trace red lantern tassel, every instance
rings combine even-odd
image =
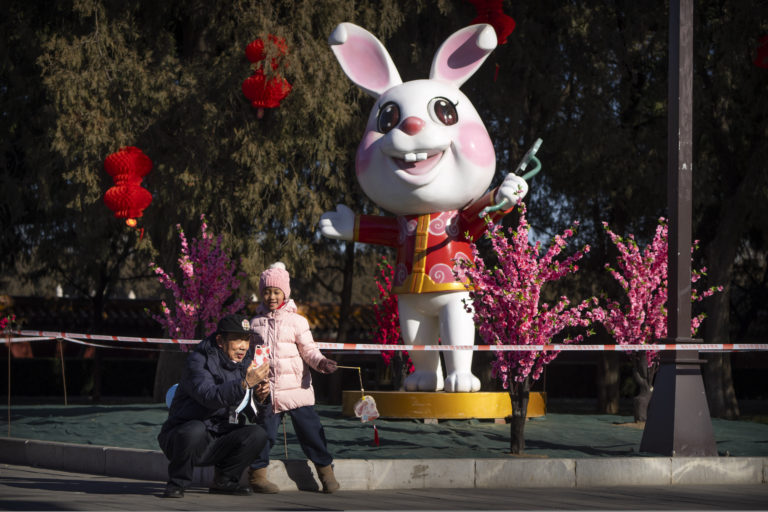
[[[375,446],[379,446],[379,438],[378,431],[376,425],[373,425],[374,431],[374,444]]]

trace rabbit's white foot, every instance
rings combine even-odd
[[[416,370],[405,379],[404,386],[406,391],[441,391],[443,388],[443,383],[436,372],[423,371]]]
[[[475,392],[480,390],[481,384],[478,378],[469,372],[456,372],[452,373],[449,373],[444,382],[444,388],[446,392]]]

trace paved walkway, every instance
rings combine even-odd
[[[526,427],[526,452],[522,457],[508,454],[509,426],[471,420],[442,422],[430,426],[417,421],[377,421],[381,443],[374,447],[372,425],[339,415],[338,407],[318,406],[335,460],[335,470],[346,491],[376,491],[424,489],[522,489],[534,487],[590,488],[634,486],[663,487],[726,485],[755,485],[768,483],[768,425],[747,421],[713,420],[719,457],[665,457],[638,452],[642,429],[621,416],[555,413],[529,421]],[[131,478],[164,482],[167,477],[167,460],[157,448],[156,435],[168,412],[162,404],[126,404],[113,406],[13,406],[10,437],[0,437],[0,463],[95,475],[102,477]],[[269,478],[287,492],[318,489],[314,467],[306,461],[288,421],[285,436],[272,451]],[[212,468],[197,468],[195,482],[204,485],[211,480]]]
[[[206,488],[192,488],[183,499],[161,499],[163,484],[159,482],[80,474],[46,469],[0,464],[0,510],[598,510],[768,510],[768,485],[662,486],[658,487],[626,486],[605,488],[489,489],[425,489],[374,491],[340,491],[331,495],[314,492],[293,491],[270,495],[255,495],[251,497],[230,497],[208,494]]]

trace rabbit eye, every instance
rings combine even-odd
[[[377,123],[378,131],[384,134],[387,133],[397,126],[400,120],[400,110],[398,105],[392,101],[384,105],[380,110],[378,116],[378,121]]]
[[[429,108],[430,113],[435,120],[438,121],[447,126],[453,125],[458,122],[458,114],[454,103],[443,97],[438,97],[431,100]]]

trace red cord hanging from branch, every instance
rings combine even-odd
[[[265,108],[276,108],[280,106],[281,102],[290,92],[292,88],[291,84],[277,72],[287,54],[287,46],[285,39],[269,34],[267,39],[270,44],[270,48],[266,47],[264,41],[259,38],[251,42],[246,48],[245,52],[248,60],[256,65],[255,72],[242,83],[242,91],[253,107],[257,108],[257,117],[262,118]],[[271,71],[269,78],[265,73],[264,63],[269,55],[273,55],[269,58]]]
[[[757,53],[757,57],[753,61],[755,65],[759,67],[768,69],[768,35],[764,35],[759,40],[759,45]]]
[[[152,161],[138,148],[130,146],[121,148],[116,152],[107,156],[104,162],[104,168],[113,178],[115,185],[105,192],[104,201],[117,218],[125,218],[128,226],[135,227],[137,223],[137,218],[143,216],[143,210],[148,207],[152,199],[150,192],[140,186],[143,177],[149,173],[153,165]]]
[[[504,14],[502,6],[503,0],[467,0],[474,5],[477,11],[477,15],[470,24],[488,23],[493,27],[497,35],[499,45],[505,44],[509,35],[514,31],[516,24],[514,19],[508,15]]]

